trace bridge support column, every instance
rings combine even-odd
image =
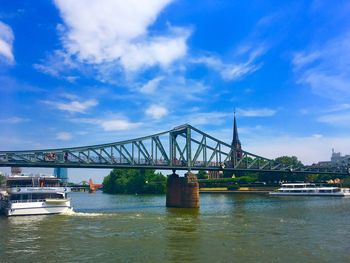
[[[190,208],[199,208],[199,186],[196,175],[189,172],[185,174],[185,177],[179,177],[173,170],[173,174],[169,175],[167,181],[167,188],[166,205],[167,207]]]

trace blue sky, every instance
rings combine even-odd
[[[329,159],[332,148],[345,154],[350,152],[350,15],[350,3],[346,1],[261,1],[199,1],[168,0],[120,1],[66,0],[10,1],[0,0],[0,150],[19,150],[99,144],[142,136],[169,129],[186,122],[224,141],[231,142],[233,112],[236,107],[240,137],[244,149],[270,158],[286,155],[295,155],[306,164]],[[70,170],[73,181],[91,176],[100,182],[106,170]]]

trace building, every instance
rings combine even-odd
[[[231,161],[233,165],[242,158],[242,150],[241,143],[239,139],[237,125],[236,119],[236,115],[234,112],[234,116],[233,133],[233,139],[231,145],[232,150],[231,155]]]
[[[54,176],[56,176],[56,177],[61,179],[62,183],[67,183],[68,181],[68,173],[67,168],[54,168]]]
[[[242,157],[242,148],[241,143],[239,139],[237,124],[236,118],[236,114],[234,112],[233,132],[233,134],[231,146],[232,151],[231,152],[231,156],[230,158],[231,166],[235,166],[233,165],[238,162]],[[208,174],[208,178],[211,179],[216,179],[221,178],[224,176],[222,171],[209,171]]]
[[[11,167],[11,174],[14,175],[21,175],[22,173],[22,168],[20,167]]]
[[[339,152],[335,152],[333,148],[332,150],[331,163],[349,163],[350,161],[350,155],[341,156],[341,153]]]
[[[223,172],[221,171],[208,171],[208,179],[215,179],[222,178],[223,176]]]
[[[318,165],[323,166],[332,166],[336,165],[339,166],[350,165],[350,155],[348,155],[342,156],[340,152],[335,152],[333,148],[332,151],[331,160],[329,161],[324,161],[318,162]]]

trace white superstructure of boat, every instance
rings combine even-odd
[[[6,177],[6,185],[3,186],[0,192],[0,209],[6,216],[29,215],[57,214],[72,211],[70,200],[67,196],[67,193],[70,192],[70,188],[66,187],[60,186],[60,180],[53,176],[15,175],[17,176],[10,176]]]
[[[349,188],[330,187],[326,186],[321,186],[311,183],[284,183],[276,191],[270,192],[269,193],[270,195],[287,196],[337,196],[341,197],[346,196],[350,196],[350,192]]]

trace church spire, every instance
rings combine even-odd
[[[233,135],[232,146],[236,148],[236,145],[241,145],[241,143],[239,139],[237,127],[236,116],[236,112],[234,112],[234,118],[233,131]]]
[[[233,165],[234,166],[236,162],[240,160],[242,157],[242,152],[241,143],[239,139],[237,125],[236,117],[236,113],[234,110],[234,114],[233,133],[233,137],[231,147],[232,148],[231,155],[231,161]]]

